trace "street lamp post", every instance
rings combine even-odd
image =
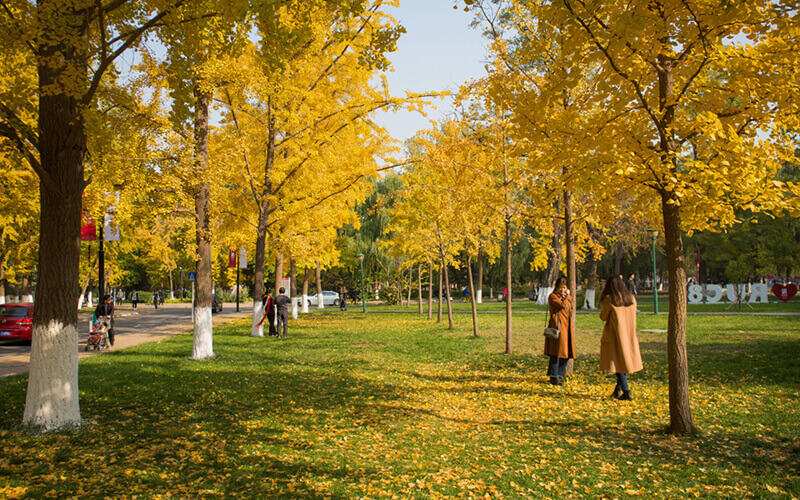
[[[658,301],[657,277],[656,258],[656,241],[659,235],[659,230],[655,229],[648,229],[648,231],[652,237],[652,246],[653,268],[653,285],[654,307],[654,314],[659,314]]]
[[[362,312],[366,313],[365,298],[365,294],[366,292],[364,284],[364,271],[363,267],[364,257],[364,253],[359,253],[358,258],[360,263],[361,277],[361,282],[362,286],[361,290],[362,300]]]

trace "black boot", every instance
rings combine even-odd
[[[632,400],[631,396],[630,391],[622,391],[621,395],[617,396],[616,400],[627,401]]]
[[[619,385],[616,385],[612,394],[611,397],[615,399],[619,399],[620,396],[622,391]]]

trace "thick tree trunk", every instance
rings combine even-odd
[[[293,320],[298,318],[297,291],[296,262],[294,258],[290,258],[290,293],[292,316]],[[322,300],[322,296],[318,296],[318,301]]]
[[[49,430],[80,426],[78,374],[78,350],[77,309],[81,231],[82,194],[85,186],[83,164],[86,148],[85,126],[76,94],[82,90],[58,91],[57,81],[65,75],[69,81],[71,71],[85,72],[85,54],[69,44],[82,19],[59,10],[58,2],[39,0],[39,11],[52,10],[50,15],[40,20],[38,47],[40,64],[38,71],[40,89],[39,100],[39,135],[38,149],[40,157],[40,219],[37,302],[33,319],[33,332],[27,393],[23,421],[28,426]],[[66,26],[53,21],[66,18]]]
[[[483,257],[482,246],[480,246],[478,250],[477,261],[477,280],[476,299],[479,304],[483,302],[482,298],[483,280],[483,276],[484,272],[483,267]]]
[[[694,429],[689,398],[689,377],[686,335],[686,311],[687,305],[686,276],[684,264],[684,252],[680,224],[679,206],[668,202],[670,198],[665,193],[662,197],[662,206],[665,234],[665,242],[669,273],[668,355],[670,427],[672,432],[680,434],[691,433]]]
[[[320,297],[322,294],[321,270],[320,262],[316,262],[316,287],[317,297]],[[318,309],[324,309],[324,301],[318,301],[317,305]],[[366,292],[363,289],[362,294]]]
[[[469,281],[470,297],[471,307],[472,311],[473,327],[473,332],[475,337],[479,336],[477,316],[477,306],[476,293],[472,269],[472,256],[468,251],[467,256],[467,269]]]
[[[212,251],[210,221],[210,183],[206,181],[199,185],[195,194],[196,233],[197,253],[198,259],[196,263],[196,286],[194,322],[194,338],[191,359],[200,360],[214,357],[213,344],[212,311],[211,312],[213,283],[212,274]],[[195,132],[195,175],[198,180],[207,179],[209,139],[208,135],[210,95],[200,90],[197,86],[195,92],[196,101]]]
[[[512,317],[512,298],[511,300],[512,290],[511,243],[511,222],[509,217],[505,217],[505,224],[506,269],[505,284],[507,290],[505,308],[506,315],[505,330],[505,354],[513,354],[513,340]]]
[[[32,284],[32,279],[30,275],[24,275],[22,281],[22,297],[21,302],[26,303],[33,303]]]

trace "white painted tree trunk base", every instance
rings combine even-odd
[[[477,290],[476,293],[476,303],[481,304],[483,303],[482,290]]]
[[[587,289],[583,305],[582,306],[583,309],[596,310],[595,303],[595,289]]]
[[[260,301],[254,301],[253,306],[253,311],[251,333],[251,337],[264,337],[264,322],[268,320],[264,316],[264,304]]]
[[[309,312],[308,305],[308,295],[303,293],[302,298],[302,303],[301,312],[305,314]]]
[[[550,294],[553,290],[553,287],[539,287],[538,292],[537,305],[548,305],[548,298]]]
[[[30,370],[23,423],[33,428],[48,431],[79,427],[81,423],[79,403],[78,376],[78,338],[77,325],[64,325],[55,321],[46,326],[34,326],[30,360]]]
[[[297,302],[296,298],[292,298],[291,315],[292,319],[297,319],[299,314],[298,313],[299,311]]]
[[[32,303],[33,301],[34,300],[32,295],[24,295],[22,298],[22,302],[25,303]]]
[[[191,359],[198,360],[213,358],[215,357],[213,350],[213,333],[212,312],[211,307],[195,307],[194,322],[194,331],[193,350]]]

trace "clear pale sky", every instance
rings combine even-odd
[[[463,11],[463,4],[457,9],[453,9],[454,0],[400,0],[400,7],[387,9],[407,30],[400,38],[397,51],[388,55],[395,71],[387,74],[391,95],[404,96],[406,91],[419,92],[449,90],[456,91],[460,85],[471,79],[482,77],[485,73],[484,66],[487,56],[484,40],[479,29],[469,28],[473,15]],[[451,101],[436,101],[437,109],[428,109],[426,118],[416,113],[396,112],[379,112],[375,120],[387,129],[395,139],[402,141],[414,135],[417,130],[431,128],[430,120],[438,120],[452,112]]]

